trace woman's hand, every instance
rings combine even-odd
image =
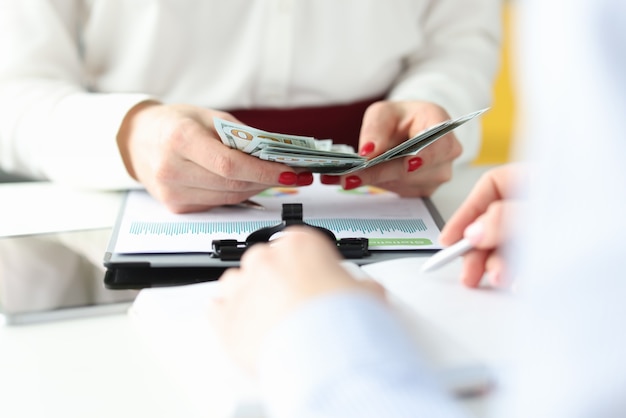
[[[447,247],[464,237],[472,243],[474,249],[465,254],[461,279],[464,284],[471,287],[477,287],[480,283],[482,277],[486,273],[492,285],[497,286],[505,286],[508,282],[506,266],[501,250],[509,235],[508,220],[515,209],[520,203],[510,198],[518,178],[522,175],[523,167],[516,164],[509,164],[491,170],[484,174],[476,184],[467,198],[446,224],[440,236],[440,242]]]
[[[265,161],[230,148],[222,143],[213,125],[213,116],[236,122],[233,116],[223,112],[186,105],[166,105],[153,102],[144,102],[132,109],[126,117],[118,135],[118,143],[123,160],[130,175],[144,185],[149,192],[170,210],[177,213],[203,211],[219,205],[239,203],[269,187],[281,185],[292,186],[310,185],[314,179],[311,172],[297,172],[286,165]]]
[[[394,192],[403,197],[429,196],[443,183],[451,179],[453,161],[461,155],[462,147],[453,133],[448,133],[415,155],[395,159],[358,172],[342,176],[325,175],[321,177],[322,183],[329,184],[342,184],[345,189],[351,189],[364,185],[374,185]],[[403,102],[381,101],[371,105],[365,113],[360,135],[360,155],[370,158],[377,156],[432,126],[450,119],[448,113],[438,105],[425,102]]]

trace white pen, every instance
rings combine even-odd
[[[433,271],[452,261],[456,258],[464,254],[473,248],[473,246],[468,239],[464,238],[454,244],[439,251],[427,260],[423,265],[421,269],[422,272],[428,272]]]

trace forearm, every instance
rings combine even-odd
[[[417,100],[431,102],[442,107],[454,118],[491,105],[494,79],[499,67],[502,24],[500,0],[476,0],[461,2],[445,0],[437,2],[421,24],[425,26],[425,46],[407,58],[407,68],[396,83],[389,96],[393,100]],[[476,121],[458,128],[455,132],[464,148],[463,161],[470,161],[478,152],[480,137],[480,124]]]
[[[46,179],[76,186],[100,189],[115,189],[133,187],[137,185],[127,173],[118,149],[116,137],[126,113],[138,103],[149,98],[141,94],[100,94],[84,92],[67,83],[42,80],[18,80],[0,84],[0,107],[10,110],[0,122],[0,136],[2,140],[2,166],[9,170],[21,173],[35,178]]]
[[[418,417],[422,416],[453,417],[462,416],[456,407],[441,390],[420,358],[407,333],[385,305],[371,296],[356,294],[336,294],[310,302],[281,324],[269,336],[262,352],[259,371],[262,388],[269,410],[277,417],[401,417]]]
[[[127,111],[148,97],[142,94],[126,93],[103,94],[93,93],[81,53],[79,29],[81,9],[71,2],[35,0],[27,2],[12,0],[3,3],[0,15],[0,54],[5,58],[0,64],[0,108],[2,112],[0,119],[0,164],[4,169],[37,178],[94,188],[112,189],[129,187],[135,184],[126,172],[117,148],[116,135]]]

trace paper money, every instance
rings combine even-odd
[[[288,146],[297,146],[309,149],[317,149],[315,138],[309,137],[290,135],[286,135],[268,132],[245,125],[224,120],[216,117],[214,120],[215,127],[223,143],[234,149],[238,149],[247,153],[251,154],[258,149],[263,147],[267,144],[275,143],[284,144]],[[328,140],[322,142],[319,146],[325,149],[329,148],[328,144]]]
[[[214,122],[215,128],[223,143],[230,147],[268,161],[280,162],[293,167],[303,167],[313,172],[342,175],[358,171],[393,159],[415,154],[431,144],[441,137],[488,110],[487,108],[460,117],[452,120],[448,120],[428,128],[376,157],[368,159],[355,153],[353,147],[343,144],[334,144],[331,139],[318,139],[311,137],[291,135],[270,132],[215,117]]]

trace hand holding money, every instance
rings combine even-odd
[[[332,140],[326,139],[321,140],[310,137],[290,135],[268,132],[245,125],[221,119],[216,117],[214,121],[215,128],[223,143],[231,148],[236,149],[265,160],[279,162],[294,167],[303,167],[313,172],[330,172],[342,169],[351,168],[367,160],[356,154],[351,146],[340,144],[333,144]]]
[[[369,160],[355,153],[352,147],[341,144],[333,144],[332,139],[325,139],[268,132],[245,125],[228,121],[215,117],[214,122],[215,128],[223,143],[231,148],[236,149],[264,160],[278,162],[294,167],[302,167],[312,172],[336,175],[342,175],[358,171],[392,159],[415,154],[464,123],[484,113],[487,109],[482,109],[458,118],[437,124],[429,128],[378,156]]]

